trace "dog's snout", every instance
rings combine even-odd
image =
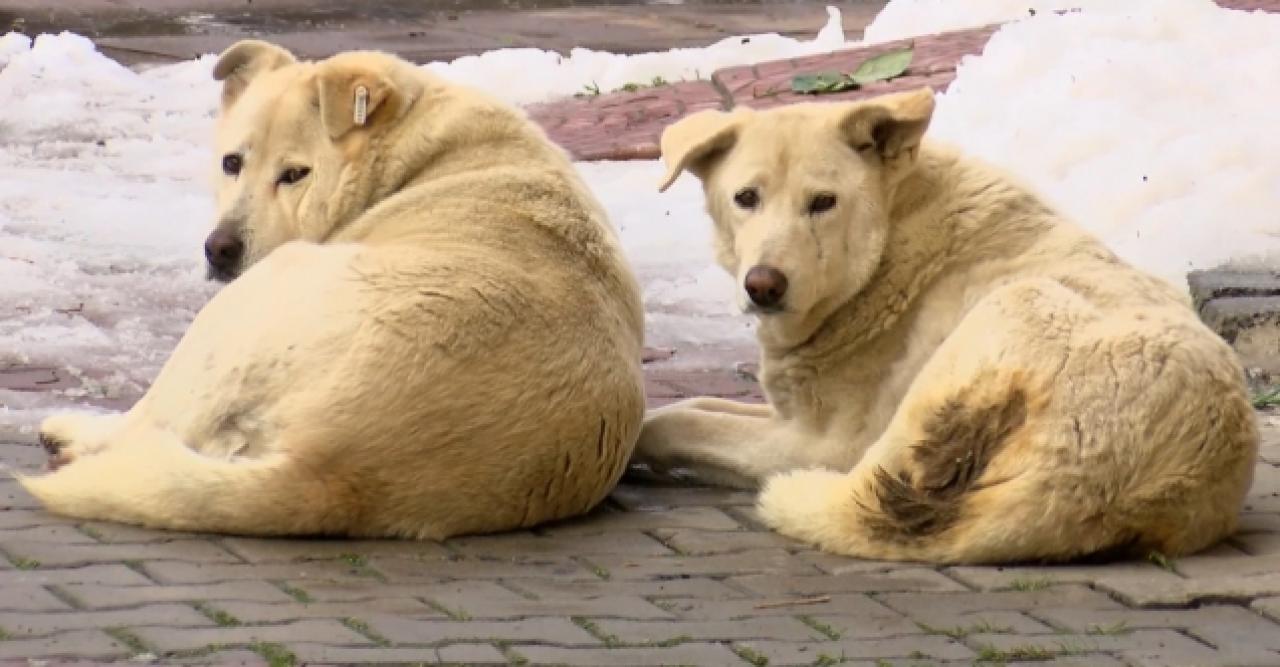
[[[758,265],[751,268],[747,273],[744,280],[744,287],[749,297],[754,304],[763,308],[775,308],[780,304],[787,291],[788,283],[786,275],[776,268],[764,265]]]
[[[205,255],[210,266],[221,272],[232,272],[242,260],[245,247],[243,241],[235,231],[221,227],[214,230],[207,238],[205,244]]]

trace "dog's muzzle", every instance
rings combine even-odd
[[[205,255],[208,265],[207,278],[213,280],[226,283],[238,276],[244,257],[245,245],[239,234],[233,229],[219,226],[207,237],[204,247]]]

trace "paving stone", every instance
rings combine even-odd
[[[0,510],[16,509],[35,509],[40,508],[40,504],[22,488],[18,482],[0,478]]]
[[[1162,584],[1118,579],[1098,584],[1101,588],[1111,591],[1129,605],[1141,607],[1159,607],[1184,606],[1203,601],[1231,601],[1248,600],[1258,597],[1280,594],[1280,573],[1246,576],[1205,577]]]
[[[904,563],[896,561],[886,561],[866,560],[846,557],[813,550],[797,552],[798,557],[813,564],[825,573],[839,575],[857,573],[882,572],[904,568]]]
[[[736,646],[749,649],[752,653],[767,658],[770,665],[813,664],[823,656],[834,659],[887,658],[907,658],[968,659],[976,655],[969,648],[949,638],[935,635],[909,635],[900,637],[801,643],[797,642],[751,641],[737,642]]]
[[[237,557],[206,540],[183,540],[152,544],[53,544],[45,542],[24,542],[16,541],[0,542],[0,546],[12,557],[19,557],[39,562],[42,567],[70,567],[101,563],[163,559],[173,559],[188,563],[235,563],[240,561]]]
[[[37,612],[71,610],[72,607],[42,587],[34,584],[18,585],[11,584],[0,587],[0,610],[8,612],[16,611],[27,612]]]
[[[73,584],[59,587],[86,608],[99,609],[125,607],[168,602],[216,602],[229,600],[263,602],[290,602],[295,600],[279,588],[264,581],[239,581],[204,585],[150,586],[124,586],[89,584]]]
[[[186,628],[151,626],[134,627],[129,629],[149,647],[164,652],[195,650],[211,645],[223,646],[248,645],[259,642],[280,643],[308,642],[337,644],[355,646],[372,645],[371,641],[335,620],[310,619],[275,625],[199,628]]]
[[[371,575],[365,568],[336,561],[316,561],[292,563],[234,564],[208,564],[179,561],[148,561],[142,566],[154,579],[163,584],[200,584],[242,580],[306,580],[347,581],[368,579]]]
[[[427,644],[492,641],[521,642],[539,642],[565,646],[600,646],[600,640],[566,618],[554,618],[544,617],[510,621],[475,621],[421,620],[385,615],[363,615],[359,617],[379,634],[397,644]]]
[[[38,528],[48,526],[64,526],[74,528],[75,524],[73,521],[47,513],[42,510],[37,510],[17,508],[8,508],[0,511],[0,530],[6,530],[28,528]]]
[[[711,531],[689,530],[655,530],[653,535],[683,555],[699,556],[729,554],[761,549],[776,549],[793,547],[794,542],[775,533],[756,531]]]
[[[1056,609],[1034,610],[1031,614],[1065,630],[1090,634],[1127,634],[1137,629],[1180,629],[1215,646],[1237,646],[1249,644],[1268,649],[1280,649],[1280,625],[1239,606],[1227,605],[1209,605],[1198,608],[1181,610],[1104,610]]]
[[[779,576],[782,572],[729,578],[726,583],[765,596],[790,597],[830,593],[862,592],[925,591],[968,591],[964,586],[932,569],[917,567],[906,567],[902,569],[879,573],[863,573],[839,575],[799,576]]]
[[[979,593],[892,593],[878,596],[879,601],[891,608],[913,617],[921,613],[964,613],[982,611],[1009,610],[1019,611],[1056,606],[1095,609],[1122,609],[1121,604],[1105,594],[1080,585],[1064,584],[1033,591],[983,592]]]
[[[362,601],[358,605],[347,602],[313,602],[266,603],[242,601],[220,601],[209,605],[232,616],[240,621],[248,624],[281,622],[290,620],[310,618],[326,618],[339,619],[356,616],[368,621],[368,616],[381,615],[394,615],[415,618],[446,618],[445,614],[419,600],[407,597],[381,597]]]
[[[26,584],[47,585],[55,585],[79,583],[110,585],[146,585],[154,583],[144,576],[124,565],[114,564],[100,564],[74,568],[50,569],[43,568],[29,569],[17,569],[0,571],[0,590],[12,586],[18,586]]]
[[[591,562],[607,571],[610,578],[622,580],[645,579],[667,579],[694,576],[728,576],[767,572],[777,575],[791,575],[820,574],[817,569],[782,549],[764,549],[724,555],[704,556],[672,556],[624,558],[613,555],[599,555],[591,558]]]
[[[890,633],[881,631],[876,635],[893,634],[905,634],[922,631],[932,634],[958,635],[965,636],[982,632],[995,633],[1033,634],[1053,632],[1053,628],[1030,617],[1025,612],[1011,611],[976,611],[955,613],[944,610],[916,611],[907,620],[913,629]],[[858,619],[844,619],[840,617],[817,616],[814,620],[828,625],[842,635],[860,636],[864,630],[858,626]],[[888,623],[883,623],[886,628],[898,627]]]
[[[165,656],[164,664],[234,666],[243,667],[267,667],[270,663],[260,655],[250,650],[244,649],[239,650],[232,649],[207,653],[202,651],[199,655],[185,656]]]
[[[464,554],[501,558],[525,558],[531,556],[559,556],[565,558],[572,556],[589,556],[599,554],[623,554],[636,556],[673,554],[672,550],[654,538],[639,531],[617,531],[594,535],[577,536],[573,539],[565,539],[528,533],[474,537],[449,540],[447,546]]]
[[[463,579],[497,579],[521,576],[532,576],[571,580],[578,579],[593,579],[597,577],[580,562],[567,556],[530,556],[509,558],[471,557],[456,559],[439,559],[417,560],[375,557],[369,559],[369,565],[389,580],[399,582],[437,581]]]
[[[833,594],[780,599],[712,600],[675,598],[660,601],[662,607],[682,618],[693,620],[730,620],[755,617],[767,617],[803,615],[837,615],[857,617],[868,616],[891,617],[898,614],[865,594]]]
[[[133,652],[118,641],[103,632],[92,630],[77,630],[38,638],[26,639],[18,638],[0,642],[0,659],[27,659],[61,657],[86,658],[120,658],[130,656]]]
[[[1056,654],[1103,652],[1119,652],[1123,655],[1131,654],[1150,655],[1195,655],[1210,647],[1171,629],[1137,630],[1125,633],[1084,635],[1080,634],[1018,635],[979,634],[966,639],[967,643],[976,647],[991,646],[1001,651],[1010,652],[1019,647],[1037,649]],[[1233,652],[1236,656],[1252,660],[1247,654]],[[1257,655],[1266,655],[1267,651],[1249,651]]]
[[[582,535],[608,534],[619,531],[648,531],[666,529],[689,529],[730,531],[741,530],[742,526],[719,507],[677,507],[661,512],[625,512],[599,510],[579,519],[546,526],[543,530],[547,535],[560,538]]]
[[[739,599],[750,596],[735,588],[730,587],[719,581],[707,578],[695,577],[666,580],[640,581],[585,581],[563,582],[538,579],[506,579],[503,583],[535,596],[548,597],[566,596],[587,597],[614,596],[635,596],[658,599],[695,597],[710,600]]]
[[[616,665],[645,665],[656,664],[669,665],[692,664],[706,667],[723,666],[741,667],[745,663],[725,645],[708,643],[687,643],[671,647],[655,648],[569,648],[529,645],[514,645],[512,650],[533,664],[609,666]]]
[[[1257,600],[1252,603],[1251,608],[1258,612],[1263,614],[1268,617],[1273,621],[1280,622],[1280,597],[1269,597]]]
[[[1177,571],[1190,578],[1209,578],[1227,576],[1248,575],[1272,573],[1280,571],[1280,552],[1252,555],[1232,545],[1223,544],[1206,553],[1179,559],[1173,564]]]
[[[439,544],[431,542],[400,540],[332,540],[225,538],[220,541],[226,549],[251,563],[293,562],[319,560],[333,560],[346,557],[395,556],[411,558],[440,558],[448,555],[450,551]]]
[[[207,539],[207,535],[177,531],[154,530],[131,525],[99,521],[79,522],[80,528],[104,543],[154,543],[193,539]]]
[[[468,665],[491,664],[511,664],[504,654],[495,647],[481,644],[457,644],[437,649],[438,660],[445,664],[463,664]]]
[[[95,545],[100,543],[93,538],[70,525],[55,524],[51,525],[34,525],[9,529],[0,529],[0,548],[13,557],[18,550],[14,545],[44,544],[53,545],[82,545],[86,544]],[[0,559],[0,566],[4,566],[4,561]]]
[[[822,633],[794,618],[773,617],[735,620],[699,621],[644,621],[600,619],[595,622],[599,629],[623,642],[633,644],[647,644],[660,643],[683,638],[700,641],[709,640],[717,641],[744,640],[814,641],[828,639]]]
[[[1151,563],[1143,562],[1125,562],[1102,565],[1060,566],[1044,567],[951,567],[943,570],[949,575],[975,588],[988,591],[1003,590],[1014,590],[1065,583],[1090,584],[1119,577],[1135,581],[1168,582],[1180,581],[1182,578]]]
[[[313,665],[324,663],[343,665],[388,663],[403,664],[416,664],[445,662],[455,664],[461,663],[470,665],[483,664],[508,664],[507,658],[493,646],[483,645],[465,646],[463,650],[450,653],[431,647],[391,647],[359,648],[327,645],[316,643],[293,643],[288,646],[300,662]]]
[[[670,618],[670,613],[639,596],[604,596],[588,598],[574,596],[542,597],[536,600],[530,600],[509,591],[489,589],[475,591],[475,581],[465,585],[461,585],[451,592],[440,592],[430,597],[432,601],[448,609],[463,613],[474,619],[490,619],[519,618],[541,616],[578,616],[647,619]]]
[[[128,627],[140,625],[209,626],[215,625],[213,621],[190,606],[168,604],[107,611],[82,611],[34,614],[30,613],[0,612],[0,628],[11,635],[40,636],[69,630],[94,629],[113,627]]]

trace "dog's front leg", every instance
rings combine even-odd
[[[681,402],[652,411],[645,420],[632,462],[646,465],[655,472],[662,473],[685,468],[701,482],[754,490],[769,475],[797,468],[818,465],[806,450],[793,425],[776,417],[769,406],[748,404],[709,398],[698,398]]]

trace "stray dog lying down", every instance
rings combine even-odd
[[[230,282],[199,314],[146,395],[126,415],[55,415],[40,427],[57,471],[20,480],[49,509],[60,514],[171,529],[255,535],[323,534],[374,537],[438,538],[524,527],[585,512],[611,491],[630,458],[645,409],[640,360],[644,318],[637,285],[604,214],[561,151],[517,110],[388,55],[360,51],[306,63],[270,43],[243,41],[224,51],[213,72],[224,83],[218,130],[218,224],[205,245],[211,276]]]
[[[759,506],[764,519],[779,531],[832,552],[868,558],[956,563],[1047,561],[1195,552],[1231,533],[1252,477],[1259,437],[1240,368],[1231,349],[1199,321],[1182,292],[1126,264],[1010,177],[924,138],[935,103],[928,89],[854,103],[797,105],[769,111],[699,112],[670,127],[661,138],[667,186],[685,170],[701,179],[714,228],[718,262],[738,280],[740,307],[758,314],[765,406],[699,397],[658,410],[645,421],[635,459],[659,470],[685,466],[712,482],[751,488],[763,483]]]

